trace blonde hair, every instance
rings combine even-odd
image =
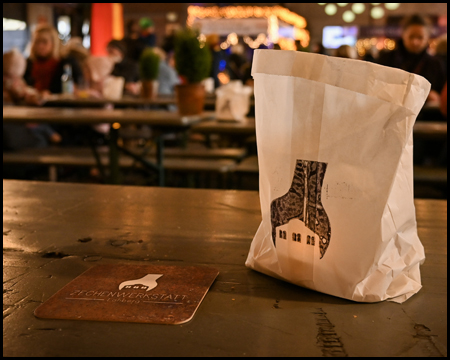
[[[166,60],[167,56],[166,52],[161,48],[157,47],[153,47],[152,49],[155,54],[159,56],[162,61]]]
[[[39,24],[36,28],[33,34],[31,44],[30,58],[34,60],[36,59],[35,48],[35,43],[38,35],[44,33],[49,33],[53,44],[53,48],[51,56],[56,59],[60,59],[60,40],[57,33],[56,29],[52,26],[48,24]]]
[[[26,60],[22,53],[16,48],[14,48],[9,51],[3,54],[3,74],[7,76],[16,77],[23,77],[26,67]]]

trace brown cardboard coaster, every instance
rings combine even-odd
[[[143,265],[96,265],[77,277],[37,308],[34,312],[35,316],[40,318],[132,322],[162,324],[181,324],[191,320],[208,290],[219,273],[217,269],[200,266],[165,266]]]

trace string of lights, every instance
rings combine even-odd
[[[266,18],[268,21],[268,29],[267,34],[258,34],[255,40],[248,36],[244,36],[244,41],[252,48],[256,48],[263,44],[267,46],[268,43],[279,44],[282,49],[295,49],[295,40],[297,40],[305,47],[309,46],[310,36],[309,32],[306,28],[307,24],[305,18],[281,6],[228,6],[220,7],[218,6],[206,7],[191,5],[188,9],[187,26],[193,26],[197,19],[236,19],[259,18]],[[293,39],[284,38],[279,36],[278,32],[279,26],[279,20],[293,27]],[[222,49],[225,49],[233,44],[235,34],[231,32],[228,36],[226,41],[221,44]]]

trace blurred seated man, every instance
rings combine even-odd
[[[398,68],[425,77],[431,84],[431,91],[426,101],[439,103],[440,99],[440,94],[446,81],[446,75],[444,66],[440,59],[429,54],[428,51],[430,32],[429,24],[426,18],[419,15],[412,15],[404,20],[402,28],[402,37],[398,40],[396,48],[392,51],[383,53],[379,55],[378,63],[382,65]]]
[[[138,63],[132,60],[126,56],[126,48],[125,44],[121,41],[117,40],[112,40],[108,43],[107,48],[108,56],[112,59],[114,63],[114,67],[111,75],[119,77],[123,77],[125,79],[124,90],[124,94],[135,95],[139,95],[140,91],[140,80]]]
[[[103,86],[105,81],[111,74],[113,70],[114,66],[114,62],[110,57],[106,56],[89,56],[85,61],[83,65],[83,72],[85,81],[88,86],[87,92],[89,97],[103,98]]]

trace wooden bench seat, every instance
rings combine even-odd
[[[418,182],[431,183],[436,183],[447,184],[447,168],[438,167],[414,166],[414,180]]]
[[[436,167],[414,166],[414,180],[417,181],[433,183],[447,183],[447,168],[442,167],[440,168]],[[257,156],[249,156],[243,160],[235,167],[234,172],[257,173],[259,172],[258,161]]]
[[[180,148],[176,147],[165,147],[164,152],[164,158],[188,158],[211,159],[231,159],[239,161],[246,156],[246,148],[217,148],[195,147]],[[28,154],[29,153],[44,155],[59,155],[85,156],[92,155],[92,150],[88,147],[47,147],[49,148],[26,149],[20,151],[20,153]],[[138,155],[146,151],[144,148],[124,147],[128,150]],[[108,155],[109,149],[107,146],[96,147],[99,155]],[[147,151],[146,155],[152,157],[156,156],[156,148],[152,148]]]
[[[76,149],[61,149],[57,150],[53,149],[28,149],[17,151],[3,153],[3,164],[26,164],[45,165],[49,166],[49,176],[51,181],[56,181],[56,166],[96,167],[97,163],[91,150],[86,148]],[[236,161],[231,159],[203,158],[184,158],[168,157],[163,160],[163,165],[166,170],[189,172],[214,172],[223,174],[232,171],[236,165]],[[124,168],[144,168],[141,163],[126,155],[119,155],[119,167]],[[109,158],[107,153],[104,149],[100,149],[99,156],[102,165],[108,166],[109,162]],[[156,163],[156,157],[151,155],[143,158],[146,160]]]
[[[240,173],[259,173],[258,159],[257,156],[250,156],[246,158],[245,158],[235,167],[234,171]]]
[[[164,150],[164,156],[168,158],[170,157],[187,158],[194,158],[217,159],[232,159],[239,160],[243,159],[246,155],[246,149],[242,148],[167,148],[167,146]],[[149,155],[155,155],[157,150],[152,149],[149,153]]]

